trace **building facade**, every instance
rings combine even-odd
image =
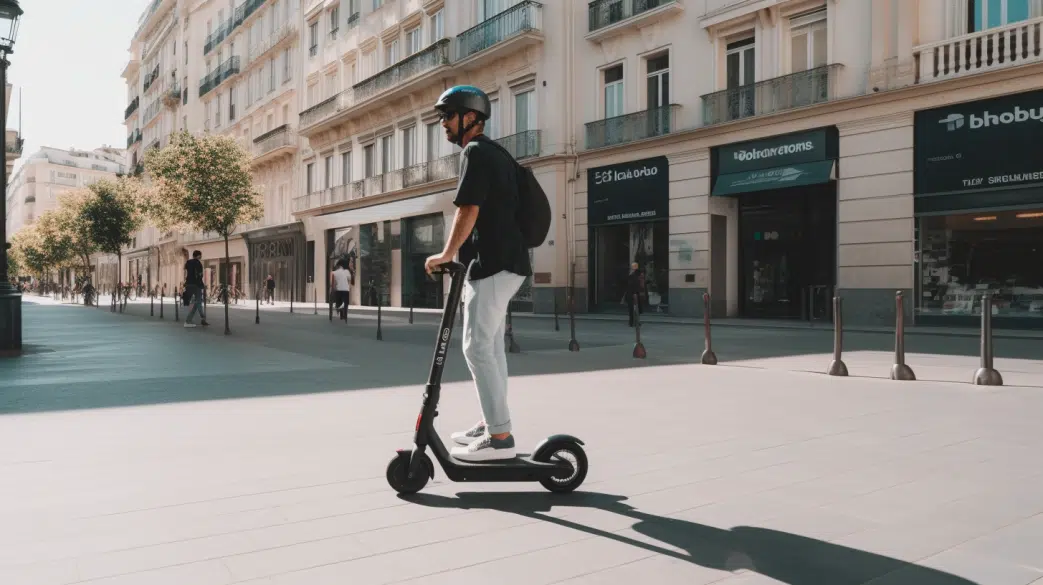
[[[573,218],[576,303],[591,311],[620,310],[630,262],[638,262],[645,274],[649,310],[675,315],[702,316],[706,292],[713,316],[794,319],[831,319],[830,300],[835,293],[844,297],[848,323],[893,324],[897,291],[903,291],[905,313],[917,324],[969,324],[980,316],[980,294],[993,293],[998,326],[1040,327],[1042,301],[1043,169],[1027,143],[1043,113],[1040,35],[1043,3],[1033,0],[881,0],[679,1],[600,0],[574,4],[576,92],[572,103],[579,121],[573,131],[582,136]],[[679,58],[688,66],[670,67]]]

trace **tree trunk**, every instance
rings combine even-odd
[[[222,279],[223,283],[224,308],[225,318],[225,329],[224,333],[227,335],[230,334],[229,321],[229,296],[228,281],[230,276],[229,237],[227,233],[224,235],[225,247],[224,270],[224,275]]]
[[[114,294],[115,303],[119,306],[119,311],[123,313],[122,305],[120,302],[120,298],[122,294],[122,259],[121,250],[117,252],[117,271],[116,288]],[[115,312],[115,305],[113,308],[113,312]]]

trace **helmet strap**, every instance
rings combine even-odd
[[[463,143],[465,134],[478,124],[477,118],[465,126],[463,122],[464,114],[462,113],[458,113],[457,118],[457,134],[452,142],[463,149],[464,144]]]

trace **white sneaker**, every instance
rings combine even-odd
[[[469,430],[460,432],[456,432],[451,435],[451,439],[458,444],[466,446],[485,435],[486,427],[484,421],[480,421]]]
[[[476,440],[466,447],[454,447],[451,452],[451,456],[462,461],[471,462],[485,462],[512,459],[516,457],[515,442],[512,434],[504,439],[496,439],[487,435]]]
[[[185,328],[194,328],[198,326],[195,324],[186,322],[184,325]]]

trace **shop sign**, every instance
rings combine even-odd
[[[664,156],[647,159],[588,169],[587,173],[588,187],[588,225],[598,225],[663,220],[669,217],[669,160]]]
[[[790,166],[808,162],[821,161],[829,159],[827,135],[826,128],[811,131],[772,137],[766,139],[729,145],[716,148],[717,175],[745,173],[757,170]]]
[[[1043,90],[923,111],[915,112],[915,175],[917,195],[973,191],[1030,185],[1043,182],[1043,159],[1039,154],[1040,137],[1043,133]]]

